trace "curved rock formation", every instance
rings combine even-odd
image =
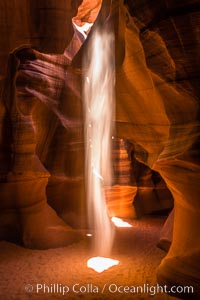
[[[77,199],[71,204],[76,208],[83,191],[83,155],[81,85],[81,62],[87,42],[76,30],[73,40],[71,18],[80,1],[57,1],[8,1],[2,0],[0,6],[0,30],[2,38],[0,53],[0,73],[1,87],[4,91],[0,104],[1,129],[0,134],[0,147],[1,207],[6,214],[10,208],[9,218],[4,219],[5,234],[17,221],[23,227],[23,241],[26,246],[39,248],[64,245],[65,236],[64,225],[47,204],[46,193],[49,200],[65,218],[70,219],[69,209],[63,208],[64,198]],[[108,20],[109,13],[113,21],[116,38],[116,114],[117,136],[133,143],[135,156],[140,161],[161,174],[174,198],[174,220],[172,244],[158,271],[159,282],[171,285],[193,285],[195,289],[194,299],[199,297],[200,271],[199,267],[200,253],[199,227],[200,223],[199,188],[200,173],[199,160],[199,38],[199,25],[200,21],[199,4],[197,0],[172,1],[167,0],[152,4],[149,0],[126,1],[127,9],[123,6],[123,1],[112,1],[104,0],[101,9],[94,26],[101,26],[102,31]],[[95,20],[100,5],[100,1],[93,2],[93,6],[88,13],[89,1],[84,1],[79,11],[80,20],[75,17],[74,22],[78,25]],[[58,239],[49,244],[52,228],[62,232]],[[35,241],[39,228],[32,223],[44,224],[40,237]],[[74,239],[74,231],[68,228],[68,240]],[[6,70],[8,66],[8,56],[11,63],[6,81]],[[21,232],[20,226],[15,226],[17,234]],[[87,38],[93,37],[91,28]],[[14,209],[18,214],[13,214]]]
[[[48,182],[50,187],[66,180],[68,188],[76,182],[81,191],[83,184],[83,174],[82,161],[78,151],[83,152],[82,131],[82,124],[79,119],[81,114],[80,95],[74,92],[70,98],[71,89],[66,95],[65,79],[68,60],[64,56],[56,53],[62,53],[72,38],[72,28],[71,17],[76,13],[79,2],[60,1],[58,5],[57,1],[22,1],[18,3],[14,1],[1,1],[1,29],[2,33],[7,29],[7,35],[3,34],[5,40],[1,45],[1,77],[2,81],[1,114],[2,129],[1,134],[1,201],[1,238],[9,239],[8,228],[17,228],[18,239],[27,247],[41,249],[63,246],[80,240],[81,235],[63,222],[47,202],[46,189]],[[52,151],[52,143],[55,143],[55,134],[59,131],[59,138],[64,138],[64,145],[56,145],[58,152]],[[68,72],[68,85],[72,84],[74,77]],[[58,129],[60,123],[66,129],[64,135]],[[76,159],[79,155],[78,165],[76,167]],[[66,162],[66,150],[69,154]],[[45,54],[38,51],[46,52],[52,54]],[[11,20],[16,26],[12,27]],[[5,70],[7,64],[7,75]]]
[[[199,183],[200,177],[199,154],[199,88],[195,87],[199,79],[199,71],[197,63],[199,59],[198,48],[199,39],[196,31],[200,18],[200,14],[196,1],[184,1],[179,5],[168,1],[162,2],[157,6],[152,7],[149,1],[138,2],[130,3],[132,18],[127,13],[126,28],[124,36],[126,48],[123,63],[117,74],[117,120],[118,134],[133,142],[135,146],[137,158],[161,174],[172,194],[175,202],[173,236],[172,242],[169,252],[159,268],[158,273],[158,281],[170,285],[179,285],[190,284],[194,286],[195,294],[190,296],[198,299],[200,274],[199,264],[200,254],[200,242],[198,233],[200,209],[199,202]]]

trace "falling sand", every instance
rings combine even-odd
[[[114,92],[115,76],[115,65],[113,52],[114,46],[114,34],[109,30],[100,31],[96,29],[94,31],[84,58],[84,68],[86,71],[84,85],[84,102],[85,130],[85,169],[86,185],[88,208],[89,225],[94,231],[94,254],[102,256],[108,256],[111,252],[114,234],[113,226],[107,212],[105,197],[104,186],[112,184],[111,167],[111,148],[113,129],[115,106]]]

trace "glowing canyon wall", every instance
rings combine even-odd
[[[116,136],[129,142],[133,166],[135,158],[142,164],[140,168],[150,168],[161,175],[174,199],[174,221],[172,245],[158,272],[160,282],[172,281],[180,284],[197,282],[196,286],[197,292],[200,275],[199,264],[200,243],[199,232],[200,223],[199,188],[200,173],[199,160],[199,98],[200,86],[199,33],[200,17],[198,1],[193,0],[175,1],[165,0],[154,3],[148,0],[140,1],[103,1],[99,17],[100,1],[85,1],[69,1],[65,0],[55,1],[2,0],[0,4],[0,86],[1,90],[0,113],[0,177],[1,239],[10,236],[27,247],[36,248],[45,248],[61,246],[79,240],[79,234],[61,220],[54,211],[51,206],[72,226],[77,227],[84,223],[84,157],[82,95],[82,59],[95,26],[101,26],[102,30],[108,18],[113,18],[116,48],[112,51],[116,58]],[[159,191],[156,199],[164,203],[158,207],[170,208],[172,203],[167,204],[163,200],[165,194],[157,188],[160,179],[155,179],[152,189]],[[71,22],[72,17],[77,26],[95,22],[90,31],[86,29],[87,41]],[[140,191],[140,198],[143,199],[144,193]],[[121,185],[127,187],[130,183]]]

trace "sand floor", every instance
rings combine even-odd
[[[164,221],[164,217],[154,216],[132,222],[133,226],[132,228],[121,229],[117,231],[113,249],[112,258],[120,260],[120,264],[100,274],[86,267],[87,261],[92,255],[88,241],[83,241],[65,248],[52,249],[43,251],[25,249],[14,244],[3,241],[0,242],[0,300],[19,300],[34,299],[38,300],[65,299],[134,299],[151,299],[162,300],[177,299],[161,293],[150,295],[154,293],[151,287],[157,284],[156,279],[156,269],[165,253],[156,247],[159,236],[160,230]],[[133,294],[133,286],[145,286],[148,292]],[[127,285],[126,292],[119,292]],[[66,292],[65,296],[61,292]]]

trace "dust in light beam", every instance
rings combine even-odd
[[[85,166],[86,188],[88,213],[89,227],[94,230],[93,238],[95,254],[102,256],[108,256],[111,251],[114,235],[114,227],[108,215],[105,197],[104,186],[112,184],[112,171],[111,154],[112,138],[114,126],[115,104],[114,86],[115,84],[115,66],[114,43],[114,35],[112,31],[107,29],[103,30],[95,29],[90,37],[89,44],[85,53],[83,66],[85,71],[83,95],[84,101],[84,110],[85,150]]]

